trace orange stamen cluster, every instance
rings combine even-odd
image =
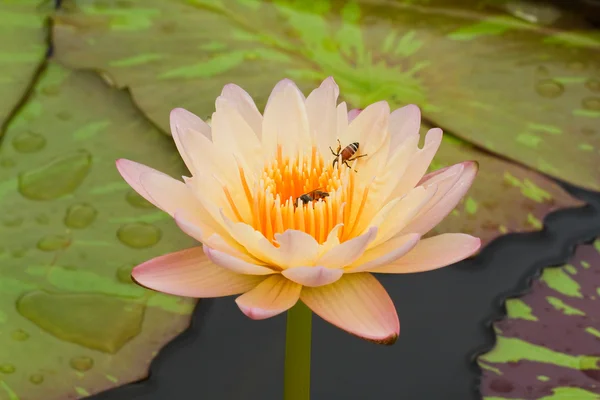
[[[251,225],[269,240],[273,241],[275,233],[281,233],[289,229],[293,229],[303,231],[314,237],[319,243],[324,243],[329,233],[336,225],[344,222],[344,204],[347,200],[349,185],[343,182],[353,181],[350,176],[348,168],[333,167],[329,161],[324,161],[322,157],[314,146],[309,154],[301,154],[293,160],[283,156],[279,148],[276,158],[266,164],[256,186],[252,192],[247,186],[245,192],[252,209],[253,220]],[[329,193],[328,197],[318,200],[311,201],[305,204],[299,199],[301,195],[317,190]]]

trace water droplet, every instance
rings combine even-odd
[[[90,153],[84,150],[80,150],[55,159],[44,165],[19,175],[19,190],[24,197],[34,200],[48,200],[55,199],[72,192],[80,185],[89,173],[92,163],[92,157]]]
[[[24,247],[17,247],[11,251],[11,255],[15,258],[21,258],[25,256],[28,250],[28,248]]]
[[[2,218],[2,224],[7,227],[17,227],[23,224],[24,218],[21,216],[12,215],[12,216],[7,215]]]
[[[71,118],[71,114],[69,112],[65,111],[61,111],[56,114],[56,115],[59,119],[65,121],[70,119]]]
[[[0,372],[6,374],[11,374],[15,372],[16,370],[16,368],[11,364],[1,364],[0,367]]]
[[[123,283],[133,283],[133,281],[131,277],[131,274],[133,267],[132,265],[126,265],[119,267],[116,272],[116,274],[117,280]]]
[[[65,235],[47,235],[38,241],[37,246],[39,250],[46,251],[54,251],[68,247],[70,243],[70,238]]]
[[[136,192],[132,190],[131,190],[127,192],[126,197],[127,202],[134,207],[139,208],[153,208],[154,206],[153,204],[149,202],[141,196]]]
[[[50,220],[48,216],[44,214],[38,214],[35,218],[36,222],[41,225],[45,225],[49,224]]]
[[[0,166],[4,168],[10,168],[15,166],[16,165],[15,161],[9,158],[5,158],[5,157],[0,159]]]
[[[13,147],[19,152],[24,153],[31,153],[36,152],[44,148],[46,144],[46,140],[44,136],[38,133],[30,131],[23,131],[15,136],[12,142]]]
[[[65,225],[68,227],[76,229],[81,229],[85,228],[91,224],[95,219],[97,215],[96,209],[90,205],[85,203],[81,203],[70,206],[67,211],[64,221]]]
[[[600,111],[600,97],[587,97],[582,100],[582,105],[584,109],[596,111]]]
[[[85,356],[81,356],[77,357],[72,357],[69,363],[72,368],[78,371],[82,372],[90,370],[93,367],[94,363],[93,359],[89,357]]]
[[[536,73],[539,77],[543,77],[544,78],[549,76],[549,70],[544,66],[538,66],[536,69]]]
[[[126,343],[140,333],[145,309],[145,305],[127,299],[99,294],[57,294],[40,291],[34,291],[21,296],[17,302],[17,310],[21,315],[34,323],[42,329],[60,339],[103,352],[114,354]]]
[[[60,87],[57,85],[47,85],[41,89],[41,92],[46,95],[53,96],[57,95],[60,91]]]
[[[20,329],[13,331],[11,335],[11,338],[16,341],[23,341],[27,340],[30,336],[28,333],[21,329]]]
[[[37,384],[41,384],[44,380],[44,376],[41,374],[32,374],[29,378],[30,382],[37,385]]]
[[[117,233],[118,239],[124,244],[133,248],[144,248],[149,247],[157,243],[161,237],[161,231],[153,225],[143,222],[138,223],[132,223],[126,224],[120,227]]]
[[[560,83],[550,79],[539,81],[535,87],[538,94],[544,97],[551,98],[555,98],[561,95],[564,91],[564,86]]]
[[[595,92],[600,92],[600,79],[592,78],[588,80],[585,85],[590,91]]]

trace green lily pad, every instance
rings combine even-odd
[[[213,100],[225,83],[234,82],[246,88],[263,103],[276,80],[287,76],[299,81],[301,87],[312,86],[329,74],[336,78],[346,99],[357,108],[381,99],[388,100],[395,106],[413,102],[422,106],[428,119],[471,142],[542,172],[587,188],[600,189],[600,145],[597,127],[600,117],[600,41],[598,35],[570,29],[581,25],[576,21],[560,24],[561,11],[544,11],[539,18],[532,11],[508,1],[444,0],[408,0],[376,4],[367,0],[344,2],[335,0],[318,2],[239,0],[175,0],[171,1],[149,0],[80,1],[71,0],[69,10],[56,15],[54,30],[58,57],[72,67],[100,70],[116,85],[130,87],[138,105],[159,126],[168,131],[167,111],[178,106],[196,110],[205,118],[211,113]],[[535,25],[521,18],[540,21]]]
[[[494,349],[478,358],[483,373],[481,388],[484,400],[534,399],[547,400],[569,399],[596,400],[600,398],[600,309],[599,305],[600,283],[600,239],[592,245],[580,246],[569,265],[545,269],[540,278],[535,280],[530,292],[519,298],[509,299],[506,303],[508,317],[495,324],[497,339]]]
[[[47,49],[47,32],[46,23],[48,15],[44,11],[42,6],[47,0],[0,0],[0,90],[2,94],[0,98],[0,127],[4,126],[8,118],[26,94],[27,90],[44,60]]]
[[[0,399],[60,399],[82,397],[144,377],[155,352],[187,326],[194,302],[190,300],[151,292],[133,283],[129,275],[133,266],[153,257],[193,245],[193,241],[181,233],[169,217],[134,193],[117,173],[114,160],[122,157],[148,164],[168,173],[181,176],[185,170],[170,138],[161,133],[134,108],[127,93],[110,88],[92,72],[75,72],[51,62],[41,76],[27,102],[10,122],[1,148],[0,185],[0,207],[2,211],[0,237]]]
[[[543,175],[518,165],[496,157],[449,135],[445,135],[442,143],[430,167],[432,171],[468,160],[476,160],[479,164],[479,171],[472,186],[456,208],[433,230],[432,234],[459,232],[468,233],[481,238],[484,244],[505,233],[534,231],[542,229],[542,221],[548,213],[563,208],[581,206],[582,202],[572,197],[557,184]],[[425,125],[421,129],[422,136],[429,127]]]

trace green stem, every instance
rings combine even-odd
[[[310,309],[299,300],[298,303],[287,312],[286,343],[284,377],[284,400],[310,400],[310,375],[312,314]]]

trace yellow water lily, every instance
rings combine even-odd
[[[423,147],[419,148],[420,110],[412,104],[391,112],[387,102],[382,101],[349,113],[344,102],[337,104],[339,89],[333,78],[328,78],[306,98],[291,80],[283,80],[274,87],[262,116],[249,94],[235,84],[226,85],[217,100],[210,126],[188,111],[176,108],[171,114],[171,130],[176,145],[191,174],[180,181],[141,164],[123,159],[116,161],[123,178],[143,197],[172,216],[183,231],[200,242],[201,246],[157,257],[134,268],[132,277],[143,286],[174,295],[202,298],[242,294],[235,300],[242,312],[254,319],[268,318],[288,310],[300,300],[319,316],[342,329],[373,342],[393,343],[399,335],[399,320],[392,300],[372,273],[411,273],[431,270],[451,264],[472,255],[480,246],[480,239],[465,234],[451,233],[421,239],[454,208],[469,188],[477,172],[477,163],[465,162],[425,175],[442,139],[442,131],[437,128],[427,131]]]

